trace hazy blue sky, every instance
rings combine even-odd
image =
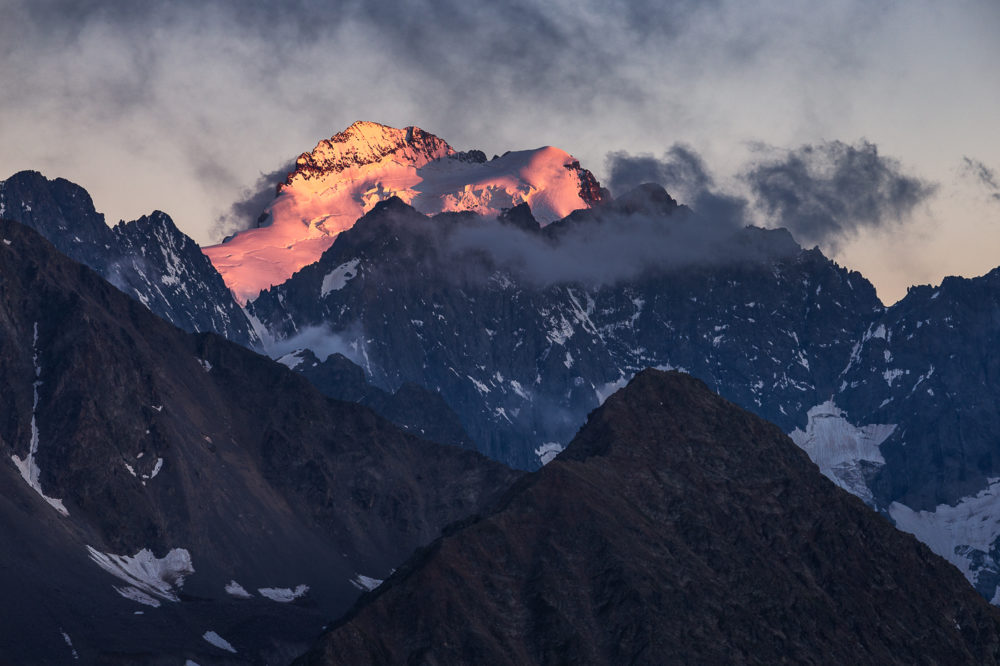
[[[71,179],[88,189],[111,222],[162,209],[201,244],[220,240],[220,218],[258,179],[358,119],[422,127],[461,149],[479,148],[490,154],[551,144],[571,152],[606,183],[617,166],[620,175],[660,174],[681,200],[693,200],[705,186],[718,196],[745,199],[747,210],[761,225],[798,224],[797,236],[872,278],[884,300],[894,301],[909,284],[937,281],[946,274],[979,275],[1000,263],[1000,2],[837,0],[821,2],[569,1],[481,3],[458,0],[371,2],[174,2],[141,11],[134,2],[0,0],[0,179],[24,168]],[[705,178],[695,183],[681,166],[696,163]]]

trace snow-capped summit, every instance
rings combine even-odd
[[[296,182],[320,179],[329,174],[380,162],[391,154],[396,162],[407,162],[416,167],[438,158],[456,153],[447,143],[434,135],[413,126],[399,129],[367,121],[359,121],[329,139],[320,141],[312,152],[304,153],[297,158],[295,171],[289,174],[285,183],[279,187],[279,192],[288,186],[294,186]]]
[[[300,268],[316,261],[341,231],[349,228],[378,202],[395,195],[425,214],[449,211],[473,211],[490,217],[523,202],[528,203],[536,219],[543,225],[562,218],[575,210],[589,207],[602,199],[603,193],[594,177],[566,152],[551,146],[507,153],[488,161],[481,151],[457,152],[443,140],[414,126],[398,129],[371,122],[356,122],[344,131],[320,142],[312,152],[302,154],[269,206],[260,227],[241,232],[221,244],[203,249],[240,302],[255,298],[260,291],[284,281]]]

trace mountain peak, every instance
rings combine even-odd
[[[481,150],[457,152],[444,140],[416,126],[395,128],[370,121],[358,121],[300,156],[272,203],[264,210],[263,226],[236,234],[220,244],[203,249],[239,301],[254,299],[261,291],[284,281],[301,268],[318,260],[340,232],[349,228],[379,202],[395,197],[424,214],[468,211],[493,218],[521,203],[528,204],[535,219],[544,226],[579,209],[589,208],[606,198],[606,193],[589,171],[583,168],[573,156],[554,146],[511,152],[487,161]]]
[[[296,161],[296,169],[288,176],[284,185],[279,188],[279,194],[285,187],[293,185],[297,180],[308,181],[318,179],[328,174],[342,172],[350,168],[379,163],[390,155],[396,160],[410,163],[418,167],[432,160],[456,153],[443,139],[414,126],[396,128],[369,121],[356,121],[346,129],[319,143],[311,152],[301,154]]]
[[[366,663],[778,663],[912,663],[923,659],[941,663],[998,663],[1000,624],[996,612],[962,583],[959,573],[822,477],[808,457],[774,426],[720,398],[700,382],[680,374],[645,371],[595,412],[562,454],[535,474],[523,478],[487,513],[453,525],[431,546],[415,554],[373,593],[361,599],[297,664]]]

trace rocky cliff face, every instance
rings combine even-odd
[[[464,429],[458,416],[448,405],[440,395],[416,384],[406,383],[393,393],[381,389],[367,382],[363,369],[339,353],[330,355],[322,362],[311,350],[303,349],[283,355],[277,361],[301,374],[325,395],[336,399],[363,404],[406,431],[438,443],[474,449],[475,445]]]
[[[731,663],[996,663],[1000,657],[1000,616],[944,561],[826,480],[780,429],[715,396],[700,382],[682,374],[645,371],[596,411],[564,452],[544,468],[520,481],[488,514],[454,528],[410,561],[331,629],[300,663],[588,663],[592,664]]]
[[[134,221],[118,224],[113,230],[105,224],[104,216],[95,211],[91,198],[83,188],[63,179],[49,180],[36,172],[24,171],[0,183],[0,206],[3,210],[2,217],[20,222],[38,230],[61,252],[95,270],[124,292],[141,302],[162,318],[189,332],[214,332],[245,346],[259,348],[260,340],[219,275],[194,241],[178,230],[169,216],[159,211]]]
[[[5,536],[0,547],[0,580],[8,620],[0,630],[0,653],[17,663],[69,663],[73,649],[84,662],[231,659],[252,662],[289,660],[328,618],[341,614],[371,580],[383,578],[417,546],[434,538],[442,527],[496,497],[517,475],[473,452],[437,445],[404,433],[362,406],[325,399],[301,375],[213,334],[188,335],[170,326],[87,268],[64,257],[32,229],[4,220],[0,225],[0,381],[4,387],[0,440],[0,520]],[[214,636],[219,636],[238,653],[234,657]]]
[[[397,200],[383,203],[341,236],[317,264],[303,269],[292,280],[263,294],[250,309],[280,339],[308,327],[328,327],[354,354],[376,385],[391,389],[409,381],[439,392],[458,414],[481,450],[512,465],[529,468],[539,463],[538,449],[567,443],[586,414],[637,371],[650,366],[682,368],[702,378],[730,398],[755,409],[788,430],[805,423],[805,412],[837,389],[836,374],[880,306],[870,284],[812,251],[802,251],[785,232],[740,228],[720,235],[718,251],[728,257],[723,264],[676,257],[676,264],[601,266],[602,241],[642,244],[653,234],[662,246],[689,233],[688,226],[702,223],[659,190],[624,199],[602,215],[577,215],[540,229],[526,208],[514,209],[498,222],[454,215],[428,218]]]

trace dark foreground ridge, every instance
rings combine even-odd
[[[957,570],[827,480],[779,428],[725,401],[688,375],[650,370],[642,373],[595,412],[566,450],[550,464],[522,480],[485,516],[452,530],[418,554],[373,593],[366,596],[298,663],[307,664],[394,663],[586,664],[739,663],[997,663],[1000,653],[1000,615],[970,588]]]
[[[417,548],[438,536],[442,527],[496,501],[517,475],[474,452],[436,444],[405,433],[363,406],[327,399],[295,372],[211,333],[190,335],[168,324],[85,267],[60,254],[34,230],[15,222],[0,221],[0,524],[0,664],[50,664],[85,663],[285,663],[308,648],[327,620],[345,612],[371,580],[383,578]],[[111,574],[99,561],[124,563],[132,578]]]

